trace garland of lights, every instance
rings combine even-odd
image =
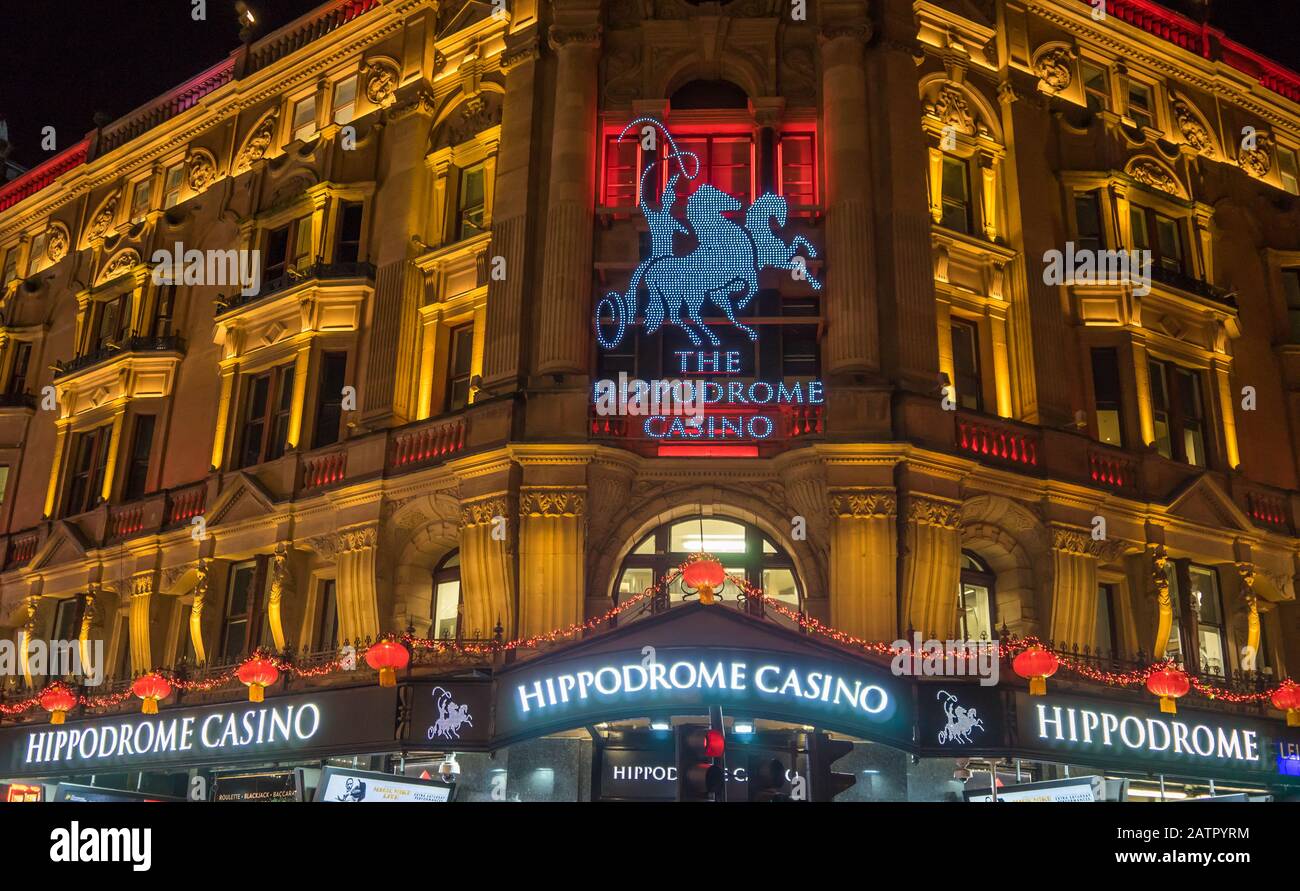
[[[429,639],[406,633],[397,638],[413,651],[434,653],[489,656],[521,649],[529,649],[594,630],[668,589],[692,562],[715,559],[709,554],[694,554],[653,585],[592,618],[544,633],[502,642],[466,643],[449,639]],[[812,616],[790,608],[745,579],[727,573],[726,578],[737,586],[745,600],[754,600],[795,623],[802,630],[874,656],[890,658],[911,654],[911,647],[864,639],[833,627]],[[1144,668],[1123,672],[1105,671],[1071,656],[1056,652],[1059,668],[1086,680],[1114,687],[1144,687],[1150,675],[1176,663],[1166,660]],[[1238,704],[1268,702],[1276,690],[1288,683],[1286,679],[1270,690],[1252,693],[1238,693],[1217,687],[1189,674],[1191,688],[1208,699]],[[323,677],[345,670],[343,657],[312,667],[300,667],[277,655],[258,651],[248,658],[262,658],[271,662],[282,674],[305,678]],[[184,692],[212,692],[238,681],[238,665],[220,674],[202,679],[183,679],[168,675],[170,685]],[[90,697],[65,684],[76,700],[76,705],[92,709],[110,708],[121,704],[134,696],[131,690]],[[1045,646],[1034,636],[1010,636],[995,644],[999,658],[1009,660],[1028,648]],[[40,693],[27,699],[0,705],[0,716],[13,717],[40,706]],[[959,658],[975,659],[975,652],[965,652]],[[367,648],[357,648],[356,657],[363,657]]]

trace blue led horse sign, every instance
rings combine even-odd
[[[686,200],[685,216],[689,229],[674,215],[679,179],[695,180],[702,172],[696,154],[679,149],[664,124],[645,116],[628,123],[618,138],[623,139],[633,127],[648,125],[662,130],[667,147],[664,163],[675,162],[678,170],[668,177],[657,211],[647,203],[645,195],[655,161],[642,172],[640,208],[651,233],[651,253],[636,268],[625,293],[610,292],[598,301],[595,316],[596,339],[603,349],[617,348],[640,314],[648,335],[667,323],[681,327],[694,345],[719,345],[720,340],[700,316],[707,303],[715,307],[752,340],[757,340],[757,331],[737,320],[736,313],[746,308],[758,291],[758,275],[763,269],[774,268],[794,271],[816,291],[822,284],[807,271],[806,259],[818,257],[813,245],[800,235],[787,244],[777,234],[787,223],[788,207],[785,197],[765,192],[744,211],[743,225],[725,215],[743,210],[741,201],[709,184],[700,185]],[[674,252],[673,239],[677,231],[694,236],[698,246],[683,256]]]

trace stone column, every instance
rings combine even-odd
[[[506,493],[502,493],[461,502],[461,575],[463,610],[462,628],[464,637],[491,638],[495,626],[500,623],[508,639],[514,636],[516,610],[514,557],[511,545],[518,530],[511,526]]]
[[[155,598],[157,591],[156,571],[148,571],[130,577],[127,581],[127,591],[129,598],[128,620],[130,656],[132,671],[137,674],[149,671],[156,667],[153,648],[153,616],[156,611]]]
[[[862,3],[835,2],[824,4],[821,43],[824,126],[821,131],[824,144],[827,268],[824,312],[828,323],[823,356],[828,374],[862,373],[877,370],[880,364],[877,307],[870,281],[873,257],[869,172],[871,168],[866,119],[869,113],[863,45],[870,32]]]
[[[941,639],[952,638],[956,625],[957,596],[960,579],[960,505],[956,502],[913,496],[908,498],[905,539],[900,548],[903,553],[903,623],[926,636]]]
[[[1053,579],[1050,612],[1050,639],[1058,642],[1092,646],[1096,644],[1095,638],[1097,607],[1097,555],[1089,530],[1052,526],[1052,543]]]
[[[870,640],[893,640],[900,632],[897,611],[897,500],[893,489],[842,489],[831,491],[830,575],[831,624],[848,633]]]
[[[586,489],[561,486],[534,486],[521,488],[519,509],[520,529],[520,635],[537,634],[581,622],[583,618],[585,594]]]
[[[593,178],[601,30],[598,24],[599,4],[588,10],[573,9],[587,3],[556,3],[556,24],[549,32],[550,44],[558,59],[554,92],[555,106],[548,186],[549,200],[540,310],[537,315],[538,374],[585,374],[592,285],[592,244],[594,211]]]
[[[342,530],[338,533],[336,592],[340,639],[354,642],[377,639],[383,629],[380,624],[376,572],[376,557],[378,542],[378,526],[364,525]]]
[[[1234,408],[1235,400],[1231,380],[1231,366],[1226,356],[1217,356],[1212,360],[1210,371],[1217,404],[1222,439],[1223,459],[1230,469],[1236,469],[1241,465]]]

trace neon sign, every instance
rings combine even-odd
[[[736,317],[751,304],[759,289],[759,274],[766,269],[783,269],[818,292],[823,284],[808,271],[807,261],[818,256],[812,244],[799,234],[787,243],[776,233],[787,225],[788,207],[785,197],[768,192],[744,209],[740,200],[706,183],[696,187],[685,201],[685,226],[675,214],[679,181],[695,181],[702,172],[699,156],[678,147],[667,127],[653,118],[641,117],[630,122],[619,135],[620,140],[636,127],[662,132],[667,151],[661,161],[676,168],[668,176],[656,209],[647,202],[648,184],[659,159],[647,164],[640,178],[640,208],[651,235],[650,254],[635,268],[625,293],[611,291],[597,302],[594,320],[596,341],[605,351],[618,348],[638,321],[650,335],[669,325],[679,328],[696,349],[675,351],[680,376],[694,380],[652,381],[600,380],[594,385],[593,402],[598,415],[647,414],[639,430],[648,438],[658,440],[765,440],[779,433],[774,411],[791,412],[824,403],[821,380],[795,382],[736,379],[743,375],[740,350],[718,350],[723,341],[701,315],[707,305],[720,311],[728,322],[755,343],[759,332]],[[674,251],[674,237],[679,233],[693,237],[697,245],[686,255]],[[660,405],[660,394],[671,395],[671,405]],[[743,210],[743,223],[728,217]],[[727,381],[707,380],[706,376],[725,377]]]

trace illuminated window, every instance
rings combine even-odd
[[[48,262],[47,252],[50,233],[48,229],[38,234],[33,238],[29,255],[29,274],[33,273],[44,267]]]
[[[222,662],[230,663],[246,652],[250,643],[249,631],[255,607],[255,585],[258,574],[257,560],[232,565],[229,573],[220,651]]]
[[[1130,80],[1128,84],[1128,97],[1127,116],[1140,127],[1149,128],[1154,126],[1152,91],[1150,86],[1136,81]]]
[[[978,556],[963,550],[961,557],[961,567],[957,605],[958,613],[958,633],[961,639],[966,641],[991,640],[995,637],[994,592],[995,576]]]
[[[630,207],[636,205],[640,171],[639,165],[640,153],[640,145],[634,134],[630,133],[621,141],[616,133],[606,137],[603,205],[607,207]]]
[[[464,408],[469,404],[470,382],[472,375],[473,342],[474,334],[473,324],[452,328],[449,333],[450,356],[449,354],[447,389],[445,396],[445,411],[454,411]]]
[[[1104,68],[1086,61],[1080,61],[1080,68],[1081,79],[1083,84],[1086,104],[1091,111],[1098,112],[1109,109],[1110,101],[1107,72]]]
[[[69,478],[64,509],[64,516],[72,516],[90,510],[102,500],[102,491],[108,458],[111,430],[111,425],[106,425],[78,434],[73,439],[71,453],[72,461],[69,468]]]
[[[782,134],[779,144],[779,165],[781,180],[781,193],[792,207],[812,205],[817,204],[815,142],[812,134]]]
[[[461,170],[458,196],[459,238],[464,239],[483,232],[486,208],[485,197],[484,166],[480,164]]]
[[[1205,425],[1204,406],[1200,373],[1166,361],[1150,360],[1149,373],[1156,450],[1164,457],[1197,466],[1206,466]]]
[[[185,164],[181,162],[174,165],[166,170],[164,177],[164,198],[163,205],[164,209],[169,209],[179,203],[181,198],[185,168]]]
[[[705,552],[717,557],[728,573],[761,588],[767,595],[797,610],[801,601],[802,591],[792,558],[756,527],[729,519],[697,517],[664,525],[645,536],[624,560],[614,591],[615,600],[623,601],[651,587],[694,554]],[[719,593],[724,602],[735,603],[741,589],[729,579]],[[668,588],[669,601],[673,606],[683,602],[685,592],[679,578]],[[642,610],[639,606],[633,610],[639,616]]]
[[[1199,669],[1200,673],[1225,676],[1227,667],[1226,652],[1226,631],[1217,574],[1212,567],[1190,564],[1187,571],[1190,585],[1189,600],[1196,614]]]
[[[337,609],[337,588],[335,579],[326,579],[321,581],[319,589],[319,604],[317,614],[317,623],[314,641],[316,649],[321,651],[338,649],[339,643],[339,631]]]
[[[1279,171],[1282,187],[1291,194],[1300,194],[1300,175],[1297,168],[1297,159],[1295,151],[1287,147],[1279,146],[1277,152]]]
[[[454,550],[441,560],[432,575],[433,594],[431,636],[436,639],[451,639],[457,637],[459,629],[461,601],[460,565],[458,550]],[[476,633],[484,633],[486,629],[477,629]]]
[[[1290,339],[1292,343],[1300,344],[1300,269],[1292,268],[1282,270],[1282,281],[1288,316],[1290,335]]]
[[[131,292],[127,291],[111,299],[97,302],[94,306],[87,353],[94,353],[111,344],[122,348],[129,335],[129,328],[131,309]]]
[[[286,445],[289,418],[291,413],[295,371],[294,366],[290,364],[249,377],[245,385],[242,422],[238,440],[237,468],[253,466],[283,456]]]
[[[315,96],[313,95],[297,102],[293,109],[293,119],[292,140],[306,140],[316,133],[316,113]]]
[[[150,204],[152,185],[152,177],[138,181],[134,186],[132,194],[130,219],[132,223],[138,222],[143,219],[150,208]]]
[[[1123,446],[1122,421],[1122,392],[1119,370],[1118,351],[1113,348],[1092,348],[1091,358],[1094,399],[1098,438],[1101,442],[1116,446]]]
[[[354,119],[357,87],[357,77],[354,75],[335,84],[333,98],[333,120],[336,124],[343,125],[349,124]]]
[[[19,247],[16,245],[6,252],[2,272],[0,272],[0,288],[4,287],[17,278],[17,263],[19,251]]]
[[[972,228],[972,211],[970,197],[969,172],[967,164],[962,160],[945,156],[942,163],[941,188],[942,213],[940,223],[943,227],[962,233],[970,233]]]
[[[7,485],[10,474],[8,465],[0,465],[0,505],[4,504],[7,492]]]
[[[750,136],[741,134],[713,136],[684,136],[676,140],[679,150],[693,152],[700,160],[700,175],[693,181],[680,181],[678,187],[679,209],[684,208],[684,199],[704,184],[708,184],[740,200],[743,205],[748,205],[753,199],[753,144]]]
[[[952,343],[953,365],[955,375],[956,401],[964,408],[979,411],[983,411],[983,386],[980,367],[978,327],[973,323],[961,320],[953,320],[950,327]]]

